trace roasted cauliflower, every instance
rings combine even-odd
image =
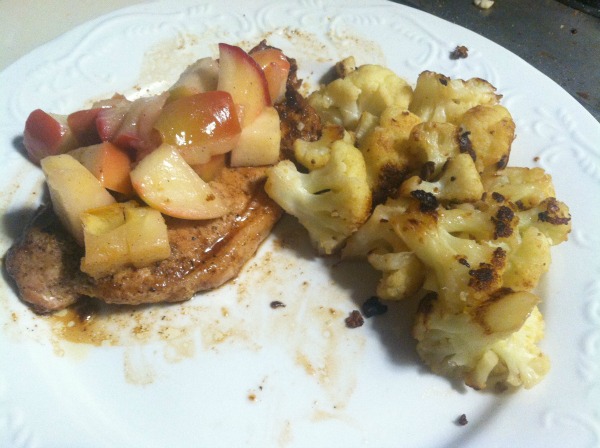
[[[350,58],[336,65],[338,79],[314,92],[308,99],[326,124],[320,141],[310,143],[298,141],[295,146],[296,160],[310,172],[301,175],[291,162],[282,162],[268,171],[267,192],[306,227],[319,252],[329,254],[341,248],[342,259],[363,258],[382,275],[375,291],[380,299],[397,300],[421,297],[413,328],[418,354],[434,372],[458,378],[477,390],[492,386],[531,388],[542,379],[550,367],[549,361],[537,345],[544,335],[544,322],[538,307],[540,300],[534,291],[551,260],[550,247],[566,240],[571,228],[569,208],[556,199],[551,177],[540,168],[507,167],[515,134],[515,124],[508,110],[499,104],[500,96],[489,82],[476,78],[465,81],[426,71],[420,74],[414,90],[389,70],[379,66],[356,67]]]
[[[401,106],[391,106],[382,111],[378,124],[368,131],[358,143],[358,147],[361,151],[365,160],[369,185],[373,192],[373,203],[378,204],[384,202],[387,197],[394,195],[398,187],[408,174],[416,169],[419,165],[418,161],[408,152],[408,142],[412,129],[421,121],[419,117],[411,113]]]
[[[526,209],[522,202],[519,206],[498,192],[487,192],[479,202],[442,206],[432,193],[421,190],[410,190],[405,193],[412,197],[410,204],[403,203],[401,214],[389,211],[391,226],[411,253],[424,265],[423,289],[434,295],[427,295],[419,309],[413,332],[418,342],[417,351],[434,372],[463,377],[467,385],[480,389],[495,384],[530,387],[540,381],[549,368],[549,362],[535,345],[543,335],[543,320],[536,307],[539,299],[532,291],[550,266],[550,246],[565,241],[571,228],[568,207],[551,196]],[[515,192],[515,197],[528,199],[542,195],[550,187],[542,182],[539,186],[527,184],[523,192]],[[384,278],[389,273],[382,269]]]
[[[343,138],[331,142],[325,164],[306,173],[301,173],[291,161],[285,159],[267,170],[266,192],[274,200],[289,214],[295,216],[307,230],[314,245],[320,254],[333,254],[345,241],[368,218],[371,208],[371,191],[368,186],[365,162],[359,150]],[[320,150],[328,146],[322,143],[318,143]]]
[[[465,112],[476,106],[483,105],[492,106],[498,103],[501,96],[495,93],[496,89],[487,81],[477,78],[473,78],[466,81],[459,79],[452,79],[441,74],[429,71],[424,71],[419,75],[408,110],[421,117],[422,121],[446,122],[456,124]]]
[[[378,284],[376,292],[381,299],[390,300],[398,300],[412,297],[422,286],[425,276],[424,266],[410,250],[394,230],[391,224],[392,216],[406,212],[408,201],[404,199],[395,200],[391,199],[385,204],[378,205],[369,218],[348,240],[342,252],[342,258],[347,259],[366,257],[369,263],[377,270],[382,271],[382,277]]]
[[[342,76],[312,93],[308,99],[309,103],[319,114],[325,122],[342,125],[349,130],[354,130],[362,114],[366,112],[378,117],[384,109],[392,105],[397,105],[407,109],[412,95],[412,89],[408,83],[389,69],[378,65],[363,65],[354,70],[347,64],[343,64]]]

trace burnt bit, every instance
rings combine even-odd
[[[358,310],[355,310],[351,311],[348,317],[346,317],[345,321],[346,327],[352,329],[360,327],[364,324],[364,319],[360,312]]]
[[[430,213],[435,212],[438,206],[438,202],[435,196],[431,193],[427,192],[423,190],[416,190],[411,192],[411,196],[419,201],[419,208],[421,212],[426,213]]]
[[[504,202],[505,198],[502,194],[496,192],[492,192],[492,199],[498,203]]]
[[[509,156],[505,154],[501,158],[496,164],[497,169],[501,170],[502,169],[506,168],[507,165],[509,160]]]
[[[361,308],[363,315],[367,318],[369,318],[377,315],[381,315],[387,312],[388,306],[380,302],[379,298],[375,296],[372,296],[364,302]]]
[[[468,49],[466,46],[460,45],[450,52],[450,59],[453,60],[464,59],[468,57]]]
[[[470,270],[469,273],[470,278],[468,286],[478,291],[490,290],[499,279],[499,270],[504,266],[506,259],[506,253],[502,248],[498,248],[493,252],[491,263],[480,263],[479,268]]]
[[[273,301],[270,303],[270,307],[273,309],[282,308],[286,307],[286,306],[283,302],[279,301]]]
[[[434,292],[428,292],[420,301],[418,307],[418,314],[425,316],[427,316],[432,313],[434,304],[438,298],[438,294]]]
[[[458,137],[459,149],[461,153],[468,153],[475,162],[477,158],[475,151],[472,146],[472,141],[471,143],[470,137],[471,131],[465,131],[461,129]]]
[[[554,198],[549,198],[546,203],[546,210],[538,214],[539,221],[546,222],[553,225],[567,225],[570,221],[570,216],[562,216],[561,213],[560,207],[557,200]]]
[[[470,268],[471,267],[469,263],[466,258],[462,257],[460,257],[459,259],[458,257],[458,262],[462,265],[468,268]]]
[[[448,82],[448,78],[444,77],[442,77],[438,78],[439,81],[442,85],[447,86]]]
[[[468,420],[466,416],[466,414],[461,414],[456,420],[456,424],[459,426],[464,426],[468,424]]]
[[[422,167],[420,171],[419,177],[423,180],[426,181],[432,181],[435,170],[435,163],[432,161],[427,161]]]
[[[512,223],[515,217],[513,210],[509,207],[505,206],[500,206],[496,215],[496,216],[491,218],[494,225],[494,239],[510,237],[513,233],[513,228]]]
[[[395,197],[398,189],[407,176],[407,172],[405,169],[401,169],[392,164],[386,164],[381,168],[373,194],[373,206],[383,203],[389,197]]]
[[[315,109],[310,106],[307,100],[298,91],[302,81],[297,78],[297,64],[295,59],[291,58],[287,58],[290,63],[290,73],[286,85],[285,100],[274,105],[280,117],[280,125],[282,138],[281,143],[281,157],[294,160],[294,153],[293,144],[295,140],[300,139],[308,141],[314,141],[320,139],[322,128],[321,120]]]

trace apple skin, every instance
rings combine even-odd
[[[77,141],[78,146],[88,146],[102,142],[96,126],[96,120],[101,108],[93,108],[73,112],[67,116],[67,123],[74,136]]]
[[[131,173],[131,177],[133,188],[144,202],[166,215],[181,219],[198,220],[217,218],[227,213],[228,209],[219,197],[214,194],[209,184],[202,180],[186,162],[176,148],[167,144],[163,144],[138,163]]]
[[[249,53],[251,57],[257,61],[264,73],[268,84],[269,93],[273,104],[277,103],[283,100],[285,96],[287,80],[290,70],[290,62],[280,49],[272,47],[263,47]]]
[[[91,172],[100,182],[107,189],[129,196],[133,193],[130,176],[131,168],[131,161],[127,152],[109,142],[104,142],[76,149],[67,153],[72,156]]]
[[[67,122],[67,116],[48,113],[40,109],[35,109],[27,118],[24,131],[23,142],[26,150],[31,161],[37,164],[45,157],[64,153],[77,147],[78,143],[70,129]]]
[[[67,154],[48,156],[41,160],[41,166],[44,173],[52,202],[53,208],[60,221],[80,245],[84,244],[83,229],[80,214],[86,210],[111,204],[116,202],[112,195],[105,189],[94,175],[73,157]]]
[[[132,149],[141,153],[144,155],[156,148],[161,143],[154,131],[154,124],[161,113],[166,101],[168,97],[168,92],[155,96],[139,98],[131,103],[117,131],[110,140],[114,144],[125,149]]]
[[[230,93],[235,104],[240,106],[242,113],[241,120],[242,128],[255,120],[264,108],[271,105],[271,100],[267,80],[263,71],[258,63],[240,47],[219,43],[219,73],[217,89],[221,91],[225,91]]]
[[[240,138],[236,147],[232,150],[230,162],[232,167],[271,165],[275,163],[279,160],[281,139],[280,122],[279,114],[275,108],[271,106],[264,109],[258,117],[250,124],[243,129]]]
[[[163,109],[154,124],[162,138],[162,142],[177,147],[184,159],[191,165],[203,164],[208,162],[212,156],[228,152],[236,145],[240,135],[241,129],[233,99],[229,93],[222,91],[211,91],[183,97],[168,103]]]
[[[96,117],[96,126],[98,135],[102,141],[112,141],[116,136],[123,121],[131,106],[131,102],[127,100],[123,100],[110,107],[101,108]]]

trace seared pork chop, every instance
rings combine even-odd
[[[221,218],[202,221],[194,221],[166,218],[172,254],[169,258],[144,268],[125,268],[112,275],[97,279],[88,276],[80,271],[79,263],[84,251],[60,225],[49,206],[39,214],[20,240],[9,251],[6,257],[6,269],[16,282],[21,297],[37,312],[50,312],[67,307],[83,296],[95,297],[110,303],[137,305],[144,303],[187,301],[196,292],[216,288],[237,275],[247,260],[251,258],[262,241],[266,238],[281,215],[281,210],[266,194],[263,188],[265,168],[225,168],[211,185],[216,194],[222,197],[229,206],[230,212]]]

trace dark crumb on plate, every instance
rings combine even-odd
[[[283,302],[279,301],[273,301],[270,303],[270,307],[273,309],[281,308],[282,307],[286,307],[286,306]]]
[[[363,325],[364,323],[364,319],[361,314],[358,310],[353,310],[345,320],[346,326],[351,329],[359,327]]]
[[[590,95],[588,92],[578,91],[575,93],[582,98],[589,101]]]
[[[388,307],[380,302],[378,297],[374,296],[366,300],[363,304],[361,308],[363,315],[367,318],[378,315],[381,315],[387,312]]]
[[[461,414],[456,420],[456,424],[459,426],[464,426],[468,424],[468,420],[467,419],[466,414]]]
[[[450,53],[450,59],[454,60],[467,58],[468,56],[468,48],[464,46],[460,45],[461,46],[456,46],[456,48],[451,52]]]

